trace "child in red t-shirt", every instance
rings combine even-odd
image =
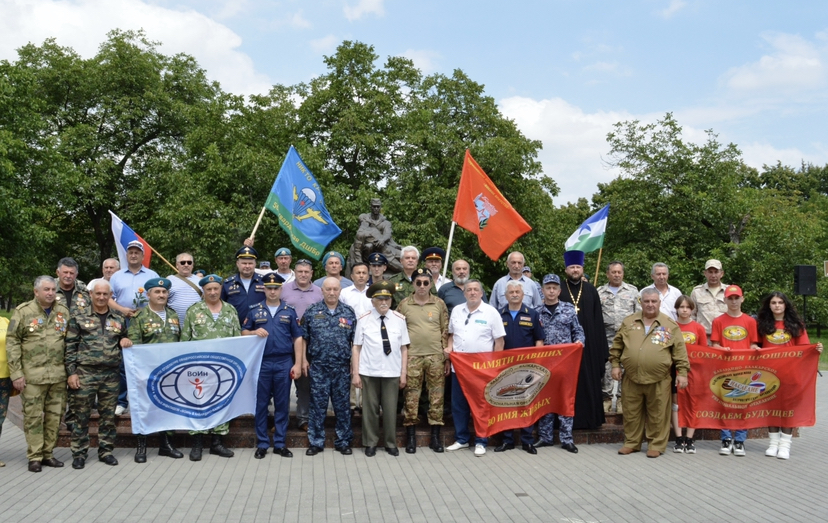
[[[677,322],[682,332],[685,344],[691,344],[707,346],[707,338],[705,328],[697,322],[692,320],[692,313],[695,308],[695,304],[691,298],[682,294],[675,302],[675,306],[677,317]],[[679,426],[678,413],[679,408],[675,383],[675,366],[671,370],[673,381],[672,397],[673,409],[671,421],[676,439],[673,453],[682,453],[695,454],[694,436],[695,428],[686,427],[686,437],[682,435],[683,428]]]
[[[726,313],[713,320],[711,335],[712,348],[735,349],[759,349],[759,339],[756,321],[749,315],[742,313],[741,308],[743,300],[743,294],[741,288],[735,285],[730,285],[725,290]],[[721,433],[722,445],[719,452],[722,455],[728,455],[732,453],[737,456],[745,456],[744,442],[747,436],[747,430],[736,430],[732,438],[730,429],[723,429]]]
[[[758,313],[758,330],[762,343],[762,348],[772,348],[788,346],[811,345],[803,322],[790,300],[782,292],[774,291],[768,296],[763,301]],[[770,444],[764,455],[781,459],[789,459],[793,427],[781,427],[768,427]],[[823,349],[822,343],[816,344],[816,350],[821,353]]]

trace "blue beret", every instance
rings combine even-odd
[[[254,259],[254,260],[258,258],[258,254],[256,250],[251,247],[245,246],[236,252],[236,259]]]
[[[573,250],[569,251],[565,251],[563,256],[564,258],[565,266],[576,265],[584,266],[585,253],[581,251]]]
[[[171,286],[171,280],[164,278],[152,278],[145,283],[144,287],[147,291],[153,288],[162,287],[169,290]]]
[[[340,261],[342,266],[344,267],[345,263],[344,257],[339,253],[335,251],[331,251],[327,253],[326,253],[322,260],[323,266],[325,266],[326,265],[328,260],[333,256],[337,257]]]
[[[223,278],[215,274],[211,274],[206,276],[199,281],[199,286],[203,287],[208,284],[213,283],[223,284]]]
[[[276,251],[274,256],[276,257],[281,256],[292,256],[291,252],[288,248],[282,247]]]

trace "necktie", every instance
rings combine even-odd
[[[383,345],[383,349],[386,356],[390,355],[392,350],[386,327],[384,322],[385,316],[380,316],[381,324],[381,333]]]

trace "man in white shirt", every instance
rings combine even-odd
[[[659,293],[661,301],[660,311],[669,316],[675,321],[678,317],[675,308],[675,301],[683,294],[680,290],[668,284],[669,272],[669,268],[664,262],[657,262],[652,266],[651,277],[654,283],[648,286],[643,289],[655,288]]]
[[[444,259],[446,254],[444,249],[437,247],[429,247],[423,251],[422,255],[424,266],[432,275],[434,291],[439,291],[441,286],[450,282],[451,280],[443,277],[441,273]]]
[[[449,323],[449,335],[446,353],[450,356],[452,352],[476,353],[480,352],[503,351],[505,331],[499,311],[482,301],[483,291],[480,280],[472,279],[466,282],[464,286],[465,303],[457,306],[453,309]],[[468,427],[471,412],[468,401],[457,378],[453,364],[451,370],[452,394],[452,413],[455,425],[456,441],[445,449],[449,452],[469,447],[470,433]],[[475,456],[484,456],[489,439],[475,436]],[[521,255],[520,270],[523,266],[522,255]]]
[[[291,270],[290,266],[292,262],[292,253],[287,247],[280,247],[275,253],[276,273],[283,278],[285,284],[286,284],[294,280],[295,274],[293,270]]]
[[[368,287],[367,283],[369,278],[369,269],[367,263],[359,262],[352,267],[351,277],[353,285],[342,289],[340,295],[340,301],[351,307],[354,311],[357,318],[373,309],[372,300],[366,294]],[[350,398],[350,408],[353,413],[361,412],[362,406],[362,399],[358,389],[351,383]]]

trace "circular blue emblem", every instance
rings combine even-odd
[[[228,354],[200,352],[183,355],[172,359],[159,366],[150,373],[147,385],[148,397],[158,407],[169,412],[192,418],[206,418],[225,408],[231,401],[241,384],[247,369],[241,360]]]

